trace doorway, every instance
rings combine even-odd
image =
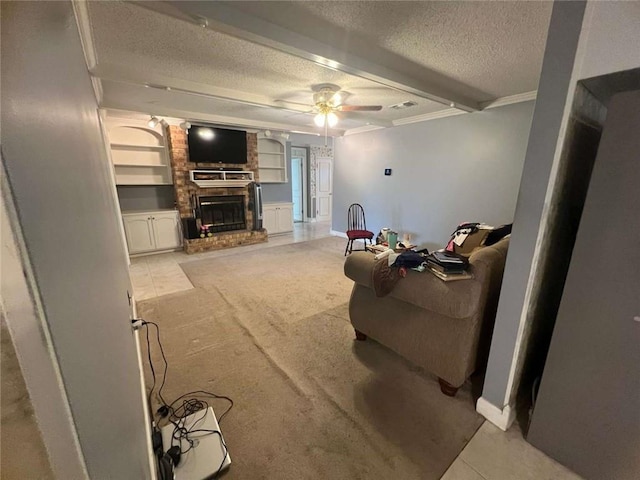
[[[307,153],[305,148],[293,147],[291,150],[291,185],[292,191],[293,217],[294,223],[305,222],[306,202],[306,173]]]

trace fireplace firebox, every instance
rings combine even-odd
[[[223,196],[202,196],[198,197],[199,215],[202,225],[209,227],[209,232],[221,232],[246,229],[245,206],[245,197],[241,195],[227,195]]]

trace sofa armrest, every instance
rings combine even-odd
[[[369,288],[373,289],[373,282],[372,273],[375,260],[374,255],[369,252],[354,252],[346,258],[344,266],[344,272],[346,276],[354,281],[354,282]]]

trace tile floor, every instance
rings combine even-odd
[[[519,428],[515,425],[507,432],[503,432],[489,422],[485,422],[441,479],[444,480],[580,480],[580,477],[547,456],[525,441]],[[141,300],[189,289],[193,286],[180,267],[180,264],[205,258],[212,258],[283,245],[330,236],[330,222],[319,222],[317,223],[295,224],[292,234],[271,237],[267,243],[191,255],[180,252],[175,252],[132,258],[130,269],[135,299]]]
[[[294,223],[294,231],[289,234],[273,236],[265,243],[203,253],[188,255],[183,252],[173,252],[135,257],[131,259],[130,271],[135,299],[139,301],[193,288],[193,286],[182,270],[179,264],[209,258],[232,255],[244,252],[294,243],[330,236],[330,222],[317,222],[315,223]]]
[[[581,480],[582,478],[546,455],[525,441],[518,426],[514,425],[506,432],[504,432],[486,420],[444,475],[441,480]]]

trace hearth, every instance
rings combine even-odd
[[[211,233],[246,229],[245,204],[245,197],[241,195],[226,195],[222,196],[198,196],[198,203],[199,209],[198,215],[203,226],[208,226]]]

